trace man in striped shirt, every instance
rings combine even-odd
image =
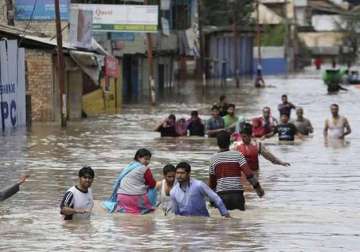
[[[245,157],[239,152],[229,150],[230,142],[230,134],[222,130],[217,136],[217,143],[220,149],[220,152],[212,156],[210,161],[209,176],[209,185],[222,199],[227,209],[232,210],[234,209],[245,210],[245,201],[243,193],[243,187],[240,180],[241,174],[242,172],[254,188],[258,196],[261,197],[265,194],[257,179],[247,164]]]

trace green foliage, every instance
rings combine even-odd
[[[244,25],[248,25],[252,23],[251,16],[250,18],[252,12],[254,8],[252,0],[202,0],[203,19],[204,25],[223,26],[231,25],[235,23],[240,26]]]
[[[271,26],[267,26],[264,28],[264,32],[261,35],[261,45],[264,46],[283,46],[284,44],[285,38],[286,28],[284,24],[279,24],[281,25]]]

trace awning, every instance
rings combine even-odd
[[[100,76],[102,68],[104,64],[104,57],[103,55],[95,54],[96,53],[77,51],[71,50],[70,52],[70,56],[81,69],[84,72],[93,80],[96,85],[99,85]]]

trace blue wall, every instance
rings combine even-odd
[[[267,58],[261,60],[262,64],[262,74],[265,75],[279,75],[286,74],[288,71],[288,66],[287,59],[281,58]],[[254,74],[256,73],[257,65],[257,61],[258,60],[254,59]]]

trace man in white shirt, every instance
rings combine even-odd
[[[330,108],[332,116],[332,118],[326,119],[325,121],[324,132],[324,136],[326,140],[328,138],[333,139],[344,139],[345,136],[351,134],[351,128],[349,123],[346,117],[342,116],[339,115],[339,106],[336,104],[332,104]]]
[[[61,211],[59,212],[64,216],[64,220],[75,220],[90,219],[91,211],[94,205],[92,192],[90,187],[91,187],[95,175],[92,167],[86,166],[79,170],[79,184],[68,189],[64,196],[60,206]]]

